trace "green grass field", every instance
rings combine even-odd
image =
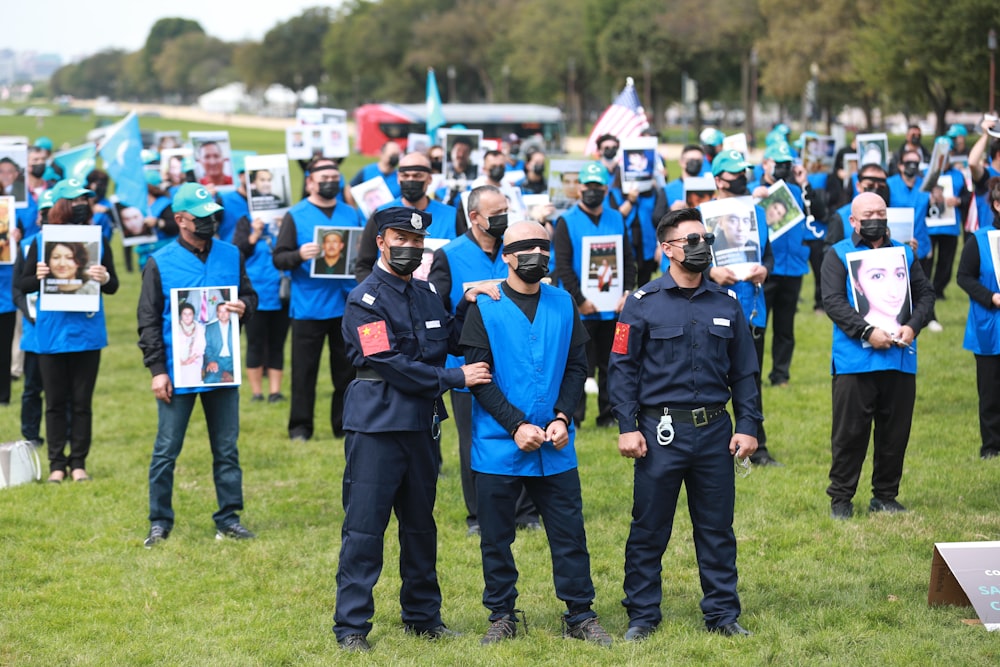
[[[744,613],[741,620],[756,636],[738,641],[704,633],[698,604],[700,592],[687,511],[681,508],[664,562],[664,623],[648,642],[604,649],[559,637],[562,604],[554,596],[545,534],[519,534],[515,549],[521,574],[519,606],[529,615],[530,635],[487,649],[477,643],[486,626],[478,542],[466,537],[455,433],[446,421],[443,471],[438,488],[439,564],[445,622],[466,636],[434,645],[402,634],[398,605],[398,544],[394,520],[385,537],[386,566],[377,588],[372,654],[352,657],[339,651],[331,630],[340,531],[343,448],[324,419],[332,387],[321,376],[315,440],[293,446],[286,437],[287,405],[251,404],[249,390],[242,390],[241,448],[246,504],[243,521],[260,536],[250,543],[216,542],[211,517],[215,504],[210,455],[201,409],[195,409],[174,487],[177,523],[169,540],[152,551],[141,548],[147,529],[147,469],[156,427],[155,403],[136,343],[135,314],[140,277],[121,268],[122,289],[105,302],[111,344],[104,352],[94,405],[94,442],[88,463],[92,484],[26,485],[0,492],[0,665],[318,665],[345,663],[392,665],[676,664],[681,665],[997,665],[1000,661],[999,637],[962,621],[976,616],[971,608],[929,607],[926,601],[934,542],[996,540],[1000,531],[1000,460],[980,462],[973,358],[960,348],[967,302],[954,284],[937,310],[945,332],[921,335],[917,411],[899,500],[912,510],[906,515],[868,517],[870,462],[863,471],[854,520],[830,520],[825,487],[830,457],[829,320],[811,311],[812,280],[807,278],[797,323],[798,342],[789,387],[764,390],[770,451],[788,467],[759,469],[737,483],[736,529]],[[627,625],[622,599],[623,554],[631,508],[631,465],[617,454],[615,432],[590,423],[577,438],[597,609],[606,628],[619,640]],[[5,441],[18,438],[20,384],[15,384],[13,406],[0,409],[0,431]],[[73,142],[87,130],[77,119],[46,119],[45,134]],[[280,150],[278,133],[248,131],[244,141],[233,131],[236,147]],[[25,119],[3,118],[0,125],[8,133],[41,133],[12,125]],[[157,129],[189,126],[160,120]]]

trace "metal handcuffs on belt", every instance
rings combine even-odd
[[[663,408],[663,413],[657,425],[656,431],[658,444],[662,446],[666,446],[672,443],[675,433],[672,423],[672,418],[669,414],[669,408]]]

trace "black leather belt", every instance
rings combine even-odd
[[[646,406],[640,407],[640,414],[658,419],[668,413],[675,421],[690,423],[698,427],[703,427],[726,413],[726,405],[714,405],[689,410],[661,407]]]
[[[366,381],[382,381],[383,379],[377,372],[370,368],[366,367],[356,369],[356,379]]]

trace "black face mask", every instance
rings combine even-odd
[[[775,164],[773,169],[772,176],[775,181],[781,180],[788,181],[792,173],[791,162],[780,162]]]
[[[589,209],[595,209],[601,206],[605,195],[603,191],[599,189],[585,189],[581,196],[582,203]]]
[[[441,159],[430,160],[430,166],[432,171],[438,173],[442,171],[443,167],[443,163]]]
[[[617,147],[609,147],[603,149],[602,154],[604,159],[609,161],[614,160],[617,155],[618,151]]]
[[[501,182],[505,174],[505,167],[506,166],[502,165],[491,167],[488,171],[489,178],[495,182]]]
[[[89,204],[74,204],[71,209],[71,216],[70,220],[71,224],[75,224],[79,225],[88,223],[91,217],[92,212]]]
[[[545,163],[538,163],[532,166],[532,172],[538,176],[543,176],[545,172]]]
[[[44,175],[46,168],[46,163],[39,163],[31,166],[30,174],[35,178],[40,178]]]
[[[517,265],[515,268],[515,272],[518,277],[526,283],[531,284],[537,283],[548,273],[549,255],[542,253],[523,253],[516,256],[517,260]]]
[[[879,219],[870,219],[862,220],[860,226],[859,233],[862,238],[868,241],[873,242],[884,238],[888,228],[887,223],[887,219],[883,218]]]
[[[388,162],[391,168],[395,169],[399,163],[401,157],[397,154],[396,154],[389,157]]]
[[[688,245],[684,245],[685,259],[679,263],[686,269],[694,273],[700,273],[707,269],[710,265],[712,260],[711,250],[709,245],[703,241],[694,246]]]
[[[216,231],[216,221],[214,215],[209,216],[194,218],[194,224],[195,226],[194,235],[200,239],[206,240],[212,238]]]
[[[423,248],[408,246],[386,246],[390,251],[387,262],[391,269],[399,275],[406,276],[410,275],[420,266],[423,256]]]
[[[411,202],[419,202],[424,197],[426,190],[426,185],[423,181],[411,180],[399,181],[401,193],[404,199]]]
[[[737,178],[727,182],[727,189],[733,196],[745,196],[748,192],[748,182],[745,174],[741,174]]]
[[[489,216],[487,219],[488,224],[487,233],[492,237],[498,240],[502,238],[508,227],[508,213],[498,214],[499,215]]]
[[[919,163],[915,162],[907,162],[903,164],[903,173],[906,177],[911,178],[915,177],[919,172]]]
[[[703,164],[703,160],[694,159],[686,161],[684,168],[685,173],[689,176],[695,177],[700,175]]]
[[[328,200],[334,200],[340,192],[340,181],[323,181],[318,184],[317,193],[321,198]]]

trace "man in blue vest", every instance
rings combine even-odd
[[[145,266],[137,314],[143,361],[152,374],[152,389],[158,406],[158,429],[149,470],[150,529],[143,546],[150,548],[168,538],[174,524],[172,497],[175,462],[181,451],[188,423],[196,398],[200,396],[206,419],[213,458],[213,473],[219,509],[213,516],[217,529],[216,538],[250,539],[256,536],[241,524],[237,513],[243,509],[242,474],[237,446],[239,431],[239,388],[206,386],[177,388],[173,386],[173,338],[171,314],[171,289],[238,286],[238,297],[219,306],[243,320],[251,317],[257,306],[257,296],[248,278],[238,249],[230,244],[211,238],[215,232],[215,215],[221,208],[203,185],[188,182],[179,188],[173,199],[172,208],[180,233],[177,240],[153,254]]]
[[[611,426],[614,422],[607,392],[607,374],[608,362],[617,316],[636,280],[636,266],[621,212],[604,204],[610,181],[608,170],[599,162],[589,162],[579,172],[580,201],[558,219],[553,236],[556,264],[554,276],[573,297],[581,315],[590,338],[588,345],[588,361],[591,369],[596,371],[598,387],[598,426]],[[621,281],[622,295],[613,306],[599,309],[583,290],[591,278],[580,274],[585,237],[615,237],[615,243],[621,245],[623,266],[618,267],[617,280]],[[573,416],[578,426],[584,422],[586,408],[586,396],[582,396]],[[593,295],[595,290],[589,289],[588,293]]]
[[[851,237],[840,241],[827,252],[822,269],[823,308],[834,323],[832,350],[832,461],[827,492],[831,499],[831,516],[836,519],[849,519],[853,514],[853,500],[866,455],[874,419],[875,430],[872,490],[869,512],[903,513],[907,509],[896,500],[910,431],[915,398],[915,376],[917,368],[916,337],[928,320],[934,301],[933,290],[911,248],[889,239],[886,217],[886,202],[876,193],[862,193],[853,200],[850,219],[853,230]],[[903,246],[908,267],[910,306],[894,332],[869,323],[856,306],[847,253],[891,246]]]
[[[440,435],[440,420],[448,416],[440,397],[446,390],[489,382],[492,376],[485,363],[467,364],[459,368],[444,368],[448,352],[458,352],[459,323],[448,314],[431,284],[411,277],[423,257],[424,234],[431,223],[429,214],[411,208],[398,207],[376,211],[380,257],[372,274],[351,292],[344,312],[342,332],[350,362],[358,371],[348,390],[344,427],[346,465],[343,483],[344,519],[341,536],[334,631],[339,645],[349,652],[371,651],[367,638],[374,612],[373,590],[383,565],[383,537],[393,510],[399,523],[402,622],[406,632],[432,640],[456,635],[441,622],[441,595],[436,573],[437,533],[433,516],[438,472],[435,441]]]
[[[397,167],[400,163],[401,152],[400,145],[390,139],[381,146],[379,161],[367,165],[358,171],[349,184],[353,187],[377,177],[381,177],[394,197],[399,197],[401,193],[397,172]]]
[[[333,436],[343,438],[343,410],[344,392],[355,374],[346,354],[340,328],[347,294],[358,284],[352,279],[317,278],[310,275],[311,262],[323,252],[315,238],[316,226],[361,227],[362,219],[357,209],[337,200],[341,185],[341,174],[336,163],[328,158],[316,158],[306,167],[309,174],[306,181],[309,196],[291,208],[283,220],[273,254],[273,263],[277,269],[291,272],[292,291],[289,315],[292,320],[292,388],[288,429],[289,437],[296,441],[308,441],[314,434],[314,408],[319,367],[324,345],[329,344],[331,377],[334,390],[331,401],[330,418]]]
[[[607,645],[613,643],[591,608],[595,592],[591,578],[571,415],[582,394],[587,372],[586,335],[571,297],[563,290],[539,283],[547,273],[550,245],[548,235],[539,223],[524,221],[509,227],[502,255],[508,274],[495,294],[479,296],[467,315],[461,340],[467,363],[484,362],[493,369],[493,383],[474,386],[472,464],[475,469],[485,586],[482,603],[490,610],[490,627],[480,643],[491,644],[517,636],[515,612],[517,572],[511,548],[515,538],[515,507],[523,487],[543,515],[551,552],[556,594],[566,604],[564,636]]]

